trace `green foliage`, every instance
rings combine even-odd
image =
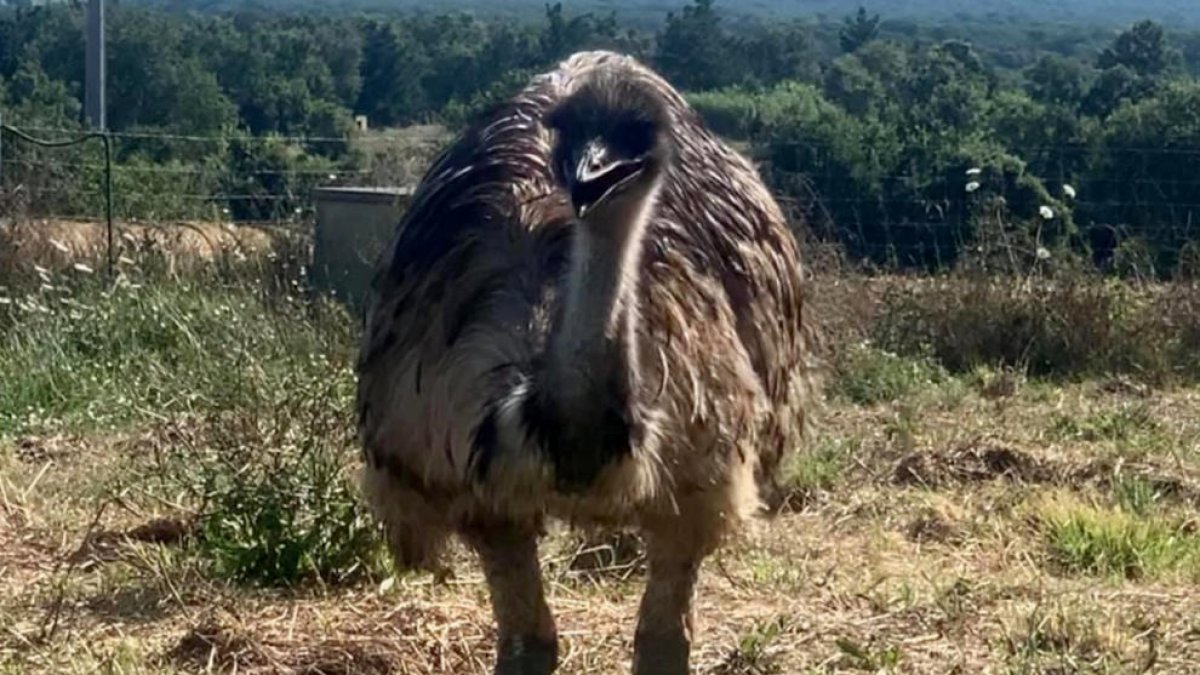
[[[1119,66],[1125,66],[1142,76],[1154,76],[1163,73],[1170,65],[1172,55],[1167,45],[1165,33],[1161,25],[1151,21],[1139,21],[1128,30],[1121,33],[1114,41],[1112,45],[1104,50],[1098,57],[1099,68],[1107,69]]]

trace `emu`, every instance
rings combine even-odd
[[[556,625],[544,595],[536,548],[548,517],[583,526],[637,527],[645,541],[648,575],[635,632],[633,670],[638,675],[687,674],[693,631],[693,594],[701,562],[762,507],[781,456],[801,438],[809,394],[809,343],[798,244],[753,166],[709,131],[699,116],[661,76],[631,57],[607,51],[576,53],[476,122],[430,167],[378,264],[368,304],[358,366],[358,408],[364,490],[400,568],[441,570],[443,544],[457,534],[480,558],[498,630],[496,674],[542,675],[556,670],[558,656]]]

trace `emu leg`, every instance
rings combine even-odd
[[[496,675],[550,675],[557,667],[558,649],[555,623],[545,599],[538,559],[535,529],[510,525],[484,525],[467,534],[467,539],[479,554],[489,589],[494,614],[498,627]]]
[[[660,535],[648,537],[647,547],[649,575],[640,608],[634,643],[633,675],[686,675],[689,671],[689,660],[693,629],[693,597],[700,564],[705,554],[704,549],[694,537],[664,536]]]

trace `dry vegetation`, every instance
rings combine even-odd
[[[1185,673],[1200,663],[1200,392],[1194,347],[1200,346],[1197,288],[1145,286],[1086,278],[871,280],[845,272],[818,278],[819,304],[828,321],[829,392],[813,443],[787,467],[788,499],[780,510],[707,565],[700,594],[699,672],[730,675],[818,672]],[[116,672],[487,673],[491,624],[480,574],[465,553],[453,579],[391,575],[348,479],[355,458],[347,406],[352,392],[353,322],[340,309],[306,296],[292,246],[278,245],[244,261],[222,255],[202,266],[166,267],[161,245],[129,245],[115,285],[70,266],[39,272],[9,257],[0,290],[0,673]],[[629,540],[554,532],[544,551],[552,604],[561,618],[565,673],[623,672],[642,569]]]

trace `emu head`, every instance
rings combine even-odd
[[[619,72],[596,74],[550,113],[546,123],[556,134],[552,165],[559,183],[568,191],[577,216],[589,220],[605,212],[620,213],[640,206],[653,191],[672,159],[669,113],[662,93],[650,82]]]

